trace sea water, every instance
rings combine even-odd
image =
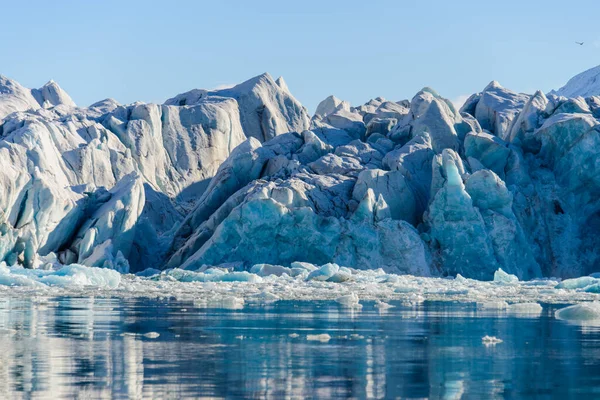
[[[94,297],[87,294],[83,297],[6,297],[0,300],[0,398],[171,398],[194,397],[232,398],[446,398],[590,398],[600,396],[600,330],[594,323],[565,321],[554,316],[565,304],[541,304],[539,309],[508,310],[501,302],[478,303],[474,302],[425,300],[420,302],[361,300],[358,306],[349,307],[343,302],[332,300],[283,300],[208,307],[190,300],[132,297]]]

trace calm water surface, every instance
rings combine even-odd
[[[599,328],[570,325],[553,317],[556,306],[545,305],[542,315],[527,318],[477,310],[474,304],[427,302],[413,308],[392,302],[397,307],[381,312],[367,301],[359,312],[345,309],[332,302],[302,302],[282,301],[269,305],[247,305],[240,310],[198,308],[188,302],[135,299],[56,298],[49,301],[18,299],[0,299],[0,398],[174,398],[197,397],[237,398],[448,398],[600,398],[600,332]],[[484,345],[481,338],[486,335],[498,336],[504,342],[491,346]],[[326,333],[332,338],[312,337]]]

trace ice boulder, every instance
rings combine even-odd
[[[333,277],[339,270],[341,268],[337,264],[329,263],[322,266],[318,269],[311,272],[309,274],[306,278],[306,280],[326,281]]]
[[[410,114],[412,117],[410,124],[412,137],[417,137],[427,133],[430,137],[433,150],[439,152],[446,148],[458,150],[460,141],[458,136],[461,131],[460,126],[463,120],[449,101],[443,98],[433,90],[429,88],[425,88],[415,95],[410,104]]]
[[[272,275],[277,276],[281,276],[285,274],[289,276],[293,276],[292,269],[278,265],[262,264],[255,264],[250,270],[250,272],[258,275],[262,277]]]
[[[286,84],[281,84],[284,80],[275,81],[270,74],[265,73],[233,87],[214,91],[198,91],[185,93],[165,101],[166,105],[188,105],[193,102],[201,102],[208,98],[226,97],[234,99],[238,104],[241,123],[246,136],[255,138],[262,142],[269,140],[280,134],[294,131],[299,132],[308,129],[310,121],[306,110],[291,94]]]
[[[23,111],[30,109],[35,109],[40,108],[40,105],[29,89],[23,87],[19,83],[4,76],[0,75],[0,120],[6,116],[14,112]]]
[[[332,95],[331,95],[319,103],[317,107],[315,112],[315,116],[325,117],[336,112],[340,110],[346,111],[350,112],[350,105],[347,101],[343,101]]]
[[[511,284],[516,283],[519,281],[518,277],[514,275],[508,274],[505,272],[500,268],[494,273],[494,277],[493,281],[498,283],[505,284]]]
[[[504,88],[496,81],[492,81],[483,91],[480,95],[475,105],[469,104],[468,107],[474,110],[472,115],[477,119],[482,128],[489,131],[500,138],[506,140],[509,134],[509,130],[513,121],[529,99],[529,95],[519,94]]]

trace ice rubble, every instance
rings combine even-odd
[[[284,266],[257,265],[254,273],[224,268],[207,268],[201,272],[178,269],[162,271],[150,271],[139,276],[131,274],[121,274],[111,269],[90,267],[73,264],[56,270],[28,269],[18,266],[8,268],[3,262],[0,266],[0,297],[34,297],[41,300],[64,296],[86,296],[102,297],[175,299],[192,303],[195,307],[239,310],[246,307],[267,306],[279,301],[333,301],[345,312],[379,311],[385,312],[392,307],[418,309],[424,301],[444,301],[468,303],[472,305],[471,312],[485,314],[499,314],[515,318],[538,318],[543,315],[545,308],[540,304],[555,303],[581,303],[584,310],[591,308],[594,313],[596,305],[588,303],[597,299],[598,294],[583,290],[558,288],[559,280],[551,279],[542,279],[530,281],[479,281],[459,276],[455,278],[438,278],[388,274],[381,269],[359,270],[332,265],[314,266],[302,268],[302,272],[290,275],[294,268],[284,272]],[[310,273],[316,271],[339,270],[343,268],[347,269],[348,277],[342,281],[335,279],[320,280],[309,278]],[[567,310],[564,315],[557,314],[557,318],[578,321],[583,318],[598,319],[593,315],[580,316],[577,307],[575,317]]]
[[[75,288],[94,287],[105,289],[116,289],[119,285],[121,281],[121,273],[110,269],[89,267],[77,264],[72,264],[68,266],[64,266],[57,270],[27,269],[20,267],[8,267],[5,262],[0,262],[0,285],[11,287],[20,287],[20,286],[37,288],[44,287],[50,287],[71,289]]]
[[[169,270],[164,280],[227,284],[248,279],[259,285],[277,275],[282,279],[300,279],[304,286],[353,282],[358,270],[382,268],[384,272],[429,277],[458,276],[457,283],[469,278],[494,281],[495,286],[527,287],[523,280],[551,277],[572,278],[600,270],[600,126],[600,97],[570,98],[539,92],[530,95],[515,93],[494,82],[469,98],[460,111],[431,88],[424,88],[410,100],[394,101],[378,98],[356,107],[331,95],[322,102],[312,118],[291,93],[285,81],[263,74],[232,88],[212,91],[196,89],[173,97],[161,105],[138,103],[123,106],[110,98],[80,109],[55,82],[31,91],[4,77],[0,79],[0,225],[0,257],[7,265],[34,268],[79,264],[135,273],[149,268]],[[588,281],[553,290],[592,294],[600,291],[599,282]],[[412,285],[394,287],[393,294],[417,292]],[[469,288],[445,289],[445,295],[461,295]],[[384,278],[398,282],[396,274]]]

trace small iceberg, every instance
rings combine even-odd
[[[332,337],[328,334],[325,333],[321,334],[309,334],[306,339],[309,341],[317,341],[325,343],[329,341],[331,338]]]
[[[507,284],[511,284],[518,283],[519,281],[518,277],[515,275],[509,274],[504,271],[500,268],[494,273],[494,277],[493,281],[498,283]]]
[[[580,322],[591,321],[596,321],[600,324],[600,302],[589,302],[585,303],[582,303],[570,306],[560,309],[555,312],[555,317],[560,320]]]
[[[487,335],[482,338],[482,343],[487,346],[492,346],[503,342],[504,341],[494,336],[489,336]]]

